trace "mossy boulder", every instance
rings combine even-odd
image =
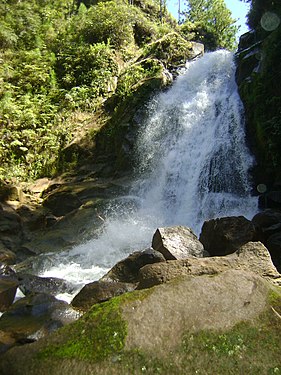
[[[158,286],[148,290],[134,292],[118,297],[94,307],[76,322],[64,327],[48,337],[27,346],[14,348],[1,357],[0,372],[7,375],[43,374],[77,374],[96,373],[104,375],[141,373],[184,374],[199,371],[206,374],[251,373],[264,374],[277,372],[280,368],[281,292],[266,281],[253,273],[235,270],[230,270],[214,276],[183,277],[169,283]]]

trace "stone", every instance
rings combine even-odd
[[[242,216],[234,217],[226,217],[209,220],[204,222],[199,239],[203,244],[206,251],[212,256],[220,256],[230,254],[234,252],[244,244],[251,241],[255,238],[255,229],[253,223]]]
[[[75,296],[71,303],[72,306],[80,310],[87,311],[92,305],[106,301],[114,297],[118,296],[127,292],[133,291],[135,288],[135,284],[119,282],[95,281],[84,286],[80,292]]]
[[[0,331],[0,355],[7,351],[9,349],[13,346],[15,345],[16,341],[12,334],[2,331]]]
[[[27,295],[33,293],[44,293],[52,295],[56,295],[62,293],[73,293],[75,287],[65,280],[59,278],[51,277],[40,277],[35,275],[23,273],[18,273],[16,274],[19,284],[19,288],[23,294]]]
[[[204,253],[204,248],[202,244],[190,228],[182,226],[176,226],[174,227],[168,227],[158,228],[154,234],[152,241],[152,247],[156,250],[163,254],[166,260],[185,259],[191,256],[203,257]]]
[[[149,248],[142,251],[138,251],[133,253],[123,260],[122,260],[115,265],[113,267],[106,275],[101,278],[101,281],[116,281],[128,283],[138,283],[138,277],[139,271],[144,265],[149,264],[161,262],[165,262],[165,259],[162,254],[151,248]]]
[[[17,201],[22,202],[23,200],[23,193],[20,187],[12,185],[5,184],[0,186],[0,200],[1,202],[10,201]]]
[[[272,260],[275,266],[280,273],[281,271],[281,232],[279,232],[274,234],[273,234],[267,238],[265,244],[269,251],[271,255]]]
[[[252,222],[254,224],[257,235],[260,240],[266,240],[270,235],[279,230],[279,226],[281,225],[281,212],[276,210],[271,209],[267,209],[260,212],[253,217]]]
[[[16,293],[18,285],[18,282],[13,277],[9,277],[5,276],[7,277],[0,277],[0,311],[4,311],[8,309],[12,304],[14,300]]]
[[[279,319],[271,309],[269,296],[273,294],[273,286],[258,275],[248,271],[238,270],[229,270],[213,276],[206,275],[193,277],[184,276],[172,282],[155,287],[148,292],[133,292],[130,299],[120,301],[119,310],[108,310],[108,304],[101,304],[99,308],[84,315],[80,320],[65,328],[56,334],[50,335],[37,342],[31,344],[13,348],[1,357],[0,366],[0,373],[7,375],[62,375],[81,374],[139,374],[145,372],[152,374],[157,373],[156,365],[160,367],[161,373],[193,374],[193,369],[202,369],[202,361],[205,362],[204,373],[221,374],[226,367],[235,370],[236,366],[244,370],[246,361],[255,363],[255,353],[249,357],[245,345],[257,345],[256,341],[268,334],[277,339],[280,330]],[[259,360],[257,368],[269,373],[271,369],[278,366],[278,349],[269,344],[272,340],[265,342],[264,351],[270,358],[265,367]],[[103,353],[102,361],[93,360],[88,354],[94,353],[97,347]],[[115,330],[116,321],[125,323],[125,337],[119,337],[120,329]],[[196,338],[200,338],[200,344],[204,351],[203,360],[200,351],[192,352]],[[215,363],[213,372],[207,372],[211,362]],[[280,292],[274,288],[274,295],[280,298]],[[216,368],[216,359],[219,355],[220,365]],[[273,328],[267,323],[272,319]],[[111,338],[103,341],[104,335]],[[99,331],[100,321],[103,325]],[[113,335],[117,341],[111,340]],[[108,311],[118,312],[112,314]]]
[[[0,331],[9,333],[16,337],[18,342],[24,343],[30,341],[28,340],[34,341],[52,332],[56,329],[77,319],[80,315],[78,312],[73,310],[66,302],[58,300],[53,296],[42,293],[35,294],[32,294],[17,301],[0,317]]]
[[[5,247],[4,245],[0,244],[0,263],[5,263],[3,264],[11,265],[15,263],[16,259],[16,254],[10,250]]]
[[[194,276],[207,275],[215,275],[230,269],[250,271],[268,280],[273,284],[277,285],[281,285],[281,276],[278,272],[273,264],[269,253],[266,247],[261,242],[250,242],[240,247],[238,251],[232,254],[222,257],[189,258],[184,260],[176,260],[158,264],[147,265],[142,268],[139,273],[139,283],[137,289],[149,288],[156,285],[167,282],[184,275]]]
[[[43,204],[46,207],[56,216],[63,216],[72,211],[80,207],[82,204],[81,200],[79,199],[75,193],[69,192],[57,192],[59,193],[55,193],[51,194],[44,199]]]

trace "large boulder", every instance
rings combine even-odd
[[[202,244],[190,228],[182,226],[177,226],[173,227],[168,227],[158,228],[154,234],[152,241],[152,247],[156,250],[162,253],[166,260],[185,259],[191,256],[199,257],[203,257],[204,253],[204,248]]]
[[[137,251],[133,253],[123,260],[122,260],[115,265],[113,267],[106,275],[101,278],[101,281],[109,281],[131,283],[137,283],[139,280],[139,270],[145,265],[154,263],[165,262],[165,259],[162,254],[151,248],[149,248],[142,251]]]
[[[7,375],[48,375],[94,374],[110,375],[115,374],[123,375],[136,374],[192,374],[198,371],[205,374],[252,373],[253,368],[259,374],[271,373],[280,364],[280,321],[275,300],[280,302],[280,292],[260,276],[248,271],[238,270],[229,270],[216,275],[184,276],[172,282],[158,286],[147,291],[132,292],[129,298],[121,296],[112,301],[95,306],[78,321],[37,342],[20,347],[13,348],[3,355],[0,362],[0,373]]]
[[[255,237],[255,229],[253,223],[242,216],[236,217],[226,217],[209,220],[204,222],[201,233],[199,239],[203,244],[206,251],[212,256],[218,256],[230,254],[236,251],[240,247],[248,242],[252,241]]]
[[[127,292],[133,291],[135,289],[135,285],[130,283],[116,282],[99,281],[95,281],[84,286],[80,292],[75,296],[71,303],[72,306],[80,310],[87,311],[92,305],[106,301],[114,297],[118,296]]]
[[[269,280],[274,284],[281,285],[281,276],[277,271],[273,264],[269,253],[265,246],[259,242],[250,242],[240,247],[238,251],[227,256],[221,257],[189,258],[184,260],[172,261],[159,264],[147,265],[142,268],[139,273],[139,280],[138,289],[149,288],[155,285],[167,282],[183,275],[195,276],[204,275],[215,275],[225,271],[233,269],[251,271]]]

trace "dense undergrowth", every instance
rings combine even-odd
[[[46,2],[41,0],[11,1],[5,0],[0,5],[0,180],[7,180],[11,178],[28,179],[53,174],[62,169],[63,158],[59,154],[76,137],[80,137],[84,127],[99,127],[96,114],[108,98],[114,94],[119,98],[116,103],[121,101],[131,94],[134,83],[154,74],[159,67],[152,64],[130,66],[142,51],[144,46],[176,29],[176,22],[167,15],[160,23],[158,4],[152,0],[136,1],[131,5],[121,0],[104,2],[86,2],[88,7],[82,2],[70,0],[54,0]],[[128,67],[130,74],[125,74]]]

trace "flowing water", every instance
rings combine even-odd
[[[257,212],[257,199],[251,196],[251,187],[248,173],[254,161],[246,146],[243,117],[243,109],[238,95],[234,77],[235,69],[232,53],[224,51],[218,51],[207,55],[196,61],[188,63],[185,69],[170,89],[154,98],[149,107],[149,118],[140,128],[137,146],[138,163],[135,181],[128,196],[118,198],[112,203],[101,232],[97,237],[55,257],[56,265],[44,271],[40,275],[61,277],[76,283],[79,287],[102,276],[111,266],[134,250],[139,250],[150,245],[153,233],[157,227],[168,225],[188,225],[199,235],[203,221],[211,218],[234,215],[243,215],[250,218]]]

